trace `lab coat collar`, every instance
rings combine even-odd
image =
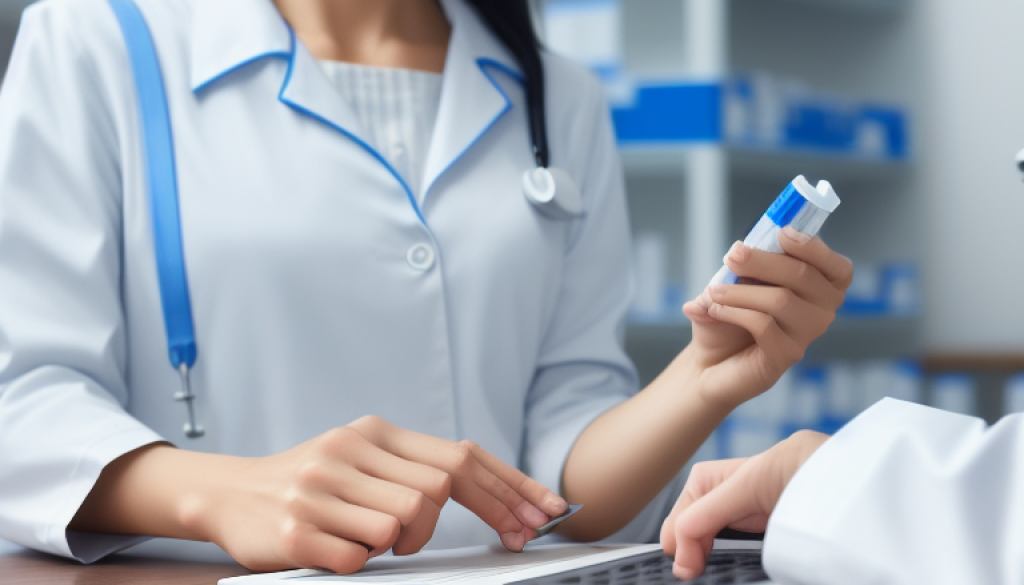
[[[194,92],[200,92],[222,77],[246,65],[268,57],[289,58],[292,52],[291,30],[270,0],[196,0],[194,4],[193,27],[191,53],[191,85]]]
[[[511,108],[511,102],[494,76],[505,75],[521,81],[521,75],[514,59],[464,0],[441,0],[442,7],[453,29],[447,52],[439,111],[427,158],[421,195],[408,193],[408,187],[381,155],[370,147],[361,134],[358,121],[349,105],[341,98],[314,58],[299,41],[270,0],[196,0],[195,7],[191,64],[191,82],[194,93],[202,92],[227,74],[263,58],[282,58],[288,60],[288,71],[280,91],[280,100],[300,112],[333,127],[359,143],[392,171],[403,184],[415,208],[439,177],[448,169]]]
[[[423,198],[438,178],[458,160],[511,106],[511,102],[493,76],[497,70],[520,81],[521,76],[515,61],[504,46],[493,36],[474,10],[463,0],[441,0],[442,7],[453,29],[447,55],[439,110],[425,169]]]

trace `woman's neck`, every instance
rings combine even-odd
[[[318,59],[336,60],[374,66],[412,69],[439,72],[443,71],[451,29],[437,0],[273,0],[278,9],[310,52]]]

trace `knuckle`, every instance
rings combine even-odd
[[[360,545],[356,544],[346,548],[347,550],[338,553],[331,569],[337,573],[342,574],[347,574],[354,573],[362,569],[369,557],[369,552]]]
[[[377,524],[369,536],[371,540],[370,544],[378,548],[390,548],[399,537],[402,529],[402,523],[399,519],[392,517],[388,517]]]
[[[442,470],[436,470],[431,479],[428,487],[429,491],[426,495],[432,499],[436,503],[440,506],[449,499],[452,487],[452,475]]]
[[[325,478],[325,471],[323,465],[320,461],[313,460],[303,463],[299,468],[296,473],[299,484],[305,486],[317,485],[323,482]]]
[[[786,311],[792,304],[795,298],[795,294],[789,289],[780,288],[776,290],[773,300],[772,305],[775,312],[780,314]]]
[[[796,441],[803,441],[808,439],[814,435],[814,432],[806,429],[798,430],[790,435],[789,439]]]
[[[339,449],[344,451],[352,447],[357,443],[362,442],[363,439],[357,431],[347,426],[335,428],[322,435],[323,439],[321,446],[322,450],[330,454],[336,453]]]
[[[458,472],[466,471],[471,466],[474,459],[470,441],[460,441],[453,446],[452,451],[453,466]]]
[[[845,256],[839,255],[839,260],[841,267],[839,271],[840,278],[839,281],[843,289],[844,290],[849,287],[852,282],[854,274],[854,267],[852,261]]]
[[[758,316],[753,325],[753,329],[752,333],[755,338],[760,338],[768,334],[771,330],[774,323],[774,318],[764,314]]]
[[[697,462],[692,466],[690,474],[693,478],[699,477],[705,475],[709,471],[711,467],[708,462]]]
[[[426,505],[426,496],[418,492],[402,497],[397,506],[399,513],[401,524],[407,525],[412,523],[421,513]]]
[[[795,276],[798,281],[803,282],[811,276],[811,272],[812,268],[808,263],[804,262],[799,262],[797,265],[796,272]]]
[[[369,439],[377,437],[386,432],[390,425],[381,417],[374,415],[366,415],[347,425],[352,428]]]
[[[288,558],[293,560],[299,558],[305,551],[305,547],[308,530],[306,526],[297,520],[292,518],[285,521],[280,528],[280,536],[283,549],[285,554]]]
[[[307,508],[309,503],[306,494],[300,489],[288,489],[283,495],[283,503],[285,508],[293,517],[297,517],[304,513]]]

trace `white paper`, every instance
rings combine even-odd
[[[424,552],[402,557],[387,556],[371,559],[362,571],[349,575],[338,575],[331,572],[305,569],[222,579],[219,585],[262,585],[272,583],[327,583],[338,584],[351,583],[385,585],[414,584],[471,583],[482,585],[498,585],[530,578],[541,577],[660,550],[660,544],[608,546],[560,544],[529,547],[522,553],[512,553],[499,546],[485,546]]]

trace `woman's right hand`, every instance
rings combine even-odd
[[[390,549],[400,555],[419,551],[430,539],[442,507],[450,497],[471,510],[497,532],[507,549],[518,551],[534,536],[533,531],[566,509],[565,501],[538,483],[467,440],[457,443],[400,429],[376,417],[365,417],[347,426],[338,428],[278,455],[245,461],[230,475],[224,488],[202,499],[191,515],[212,540],[245,566],[259,571],[296,567],[324,567],[343,574],[360,569],[367,559]]]
[[[108,466],[69,528],[76,530],[144,534],[213,541],[246,567],[261,572],[313,566],[347,574],[361,569],[367,560],[390,549],[400,555],[419,551],[430,539],[442,507],[450,497],[470,510],[496,531],[507,548],[517,551],[536,535],[534,530],[568,509],[565,500],[470,441],[454,442],[400,429],[376,417],[366,417],[276,455],[258,458],[239,458],[182,451],[166,445],[154,445],[130,453]]]

